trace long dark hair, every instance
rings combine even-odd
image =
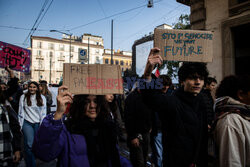
[[[230,76],[225,77],[221,82],[218,87],[216,91],[216,98],[222,97],[225,96],[229,96],[237,100],[239,100],[238,97],[237,92],[242,89],[243,93],[247,93],[250,89],[250,76],[248,75],[238,76],[234,75],[230,75]]]
[[[117,104],[116,99],[114,94],[114,98],[112,102],[108,102],[105,98],[105,95],[101,96],[101,110],[100,117],[104,118],[105,119],[107,118],[111,111],[115,119],[117,118],[117,116],[116,111],[118,107],[117,108]]]
[[[100,119],[100,114],[104,111],[100,111],[100,105],[102,100],[102,96],[96,96],[97,102],[96,100],[97,106],[96,110],[97,114],[95,121],[91,121],[85,114],[88,101],[87,98],[90,95],[75,95],[73,98],[73,102],[70,107],[69,111],[68,118],[65,122],[68,131],[72,134],[79,134],[84,135],[88,149],[87,148],[89,162],[91,167],[102,165],[108,163],[111,159],[111,164],[116,167],[120,167],[120,161],[118,152],[116,149],[116,143],[114,140],[113,136],[110,132],[111,128],[104,123],[102,119]]]
[[[89,119],[85,114],[87,105],[85,104],[89,103],[87,101],[87,97],[90,95],[75,95],[73,98],[73,102],[70,106],[69,110],[68,119],[66,122],[67,129],[71,132],[76,133],[74,132],[79,132],[81,127],[79,127],[79,123],[80,123],[85,119]],[[100,104],[99,102],[99,98],[97,95],[97,106],[96,110],[97,114],[98,115],[100,111],[100,108],[98,104]]]
[[[40,83],[41,88],[42,86],[41,94],[45,96],[49,95],[52,96],[52,95],[47,86],[48,85],[44,83]]]
[[[41,96],[41,93],[40,92],[38,83],[34,81],[30,82],[28,85],[28,89],[32,83],[33,84],[37,87],[36,94],[37,106],[43,106],[43,100]],[[27,101],[27,105],[30,106],[32,105],[31,102],[30,98],[31,94],[29,90],[28,91],[25,95],[25,97]]]

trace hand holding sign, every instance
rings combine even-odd
[[[161,66],[163,61],[161,56],[160,55],[160,49],[156,47],[154,48],[152,48],[149,54],[147,62],[144,73],[144,77],[149,80],[151,79],[151,74],[157,64],[160,66]]]
[[[65,113],[67,106],[68,103],[72,103],[73,102],[73,98],[72,94],[68,91],[68,87],[64,86],[62,86],[58,88],[57,103],[57,109],[55,114],[54,117],[55,120],[58,120],[62,118],[64,113]]]

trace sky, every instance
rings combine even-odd
[[[28,35],[36,20],[40,12],[45,1],[48,1],[47,8],[51,2],[51,4],[39,25],[33,36],[45,36],[60,39],[62,38],[62,34],[54,32],[50,32],[50,30],[59,30],[63,32],[70,33],[76,36],[80,36],[85,33],[100,36],[104,39],[104,49],[111,49],[111,21],[113,18],[113,47],[115,50],[119,49],[125,51],[132,51],[132,46],[135,40],[137,40],[153,31],[156,26],[163,24],[173,25],[173,24],[178,22],[178,19],[181,14],[190,14],[190,8],[173,0],[154,0],[154,4],[153,8],[147,8],[147,0],[0,0],[0,9],[1,13],[0,20],[0,41],[5,42],[26,48],[30,46],[29,36]]]

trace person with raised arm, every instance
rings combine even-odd
[[[117,167],[122,166],[116,143],[117,138],[112,138],[116,136],[112,134],[114,131],[109,124],[107,124],[97,116],[100,114],[100,98],[95,95],[72,95],[66,86],[62,86],[58,88],[57,105],[56,113],[47,115],[40,127],[35,138],[33,146],[33,151],[38,158],[44,161],[50,161],[57,158],[57,166],[62,167]],[[64,115],[68,104],[70,104],[70,107],[68,115]],[[124,166],[130,166],[129,164]]]
[[[205,64],[197,62],[185,62],[180,68],[178,72],[179,83],[182,86],[176,90],[171,96],[164,96],[160,91],[156,91],[154,86],[155,86],[156,77],[151,73],[156,66],[162,65],[162,59],[159,48],[152,48],[149,54],[144,74],[145,81],[144,84],[151,86],[141,91],[146,104],[155,112],[158,112],[162,123],[163,161],[163,166],[188,167],[196,166],[200,167],[207,166],[207,120],[205,112],[205,106],[200,94],[200,92],[208,75],[208,72]]]

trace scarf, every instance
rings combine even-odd
[[[243,118],[249,121],[250,121],[250,105],[247,105],[240,102],[228,96],[224,96],[226,97],[223,97],[216,99],[214,107],[216,114],[216,122],[220,119],[224,117],[229,114],[234,113],[241,115]]]

